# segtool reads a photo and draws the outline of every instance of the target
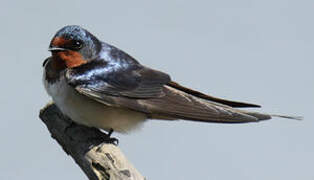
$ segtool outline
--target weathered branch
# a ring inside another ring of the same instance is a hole
[[[70,155],[85,173],[89,179],[94,180],[143,180],[145,179],[131,164],[125,157],[119,149],[118,147],[110,143],[108,136],[95,128],[90,128],[73,123],[70,119],[66,118],[54,104],[52,104],[41,110],[40,117],[46,125],[52,136],[62,147],[65,152]]]

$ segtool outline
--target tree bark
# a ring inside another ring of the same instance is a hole
[[[90,180],[143,180],[145,179],[131,164],[125,157],[117,146],[111,143],[108,135],[95,128],[90,128],[76,124],[62,114],[58,108],[53,104],[47,106],[40,111],[40,118],[46,125],[52,136],[61,146],[66,153],[71,156],[84,172]]]

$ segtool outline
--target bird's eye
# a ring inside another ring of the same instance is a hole
[[[74,50],[78,50],[82,48],[83,46],[83,45],[82,41],[77,40],[73,40],[70,45],[71,47],[70,48]]]

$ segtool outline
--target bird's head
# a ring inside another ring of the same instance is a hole
[[[70,26],[66,26],[59,30],[55,35],[51,41],[49,47],[49,51],[51,51],[54,58],[58,58],[65,64],[67,68],[71,68],[79,66],[88,62],[95,58],[98,54],[101,49],[101,43],[96,37],[86,30],[80,27],[81,26],[72,25]]]

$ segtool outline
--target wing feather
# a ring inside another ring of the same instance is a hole
[[[259,105],[248,103],[233,101],[228,100],[215,97],[207,95],[189,88],[183,86],[173,81],[172,81],[167,84],[167,85],[174,88],[182,91],[200,98],[216,102],[227,105],[233,107],[238,107],[236,108],[245,107],[262,107]]]
[[[131,64],[125,67],[115,67],[115,64],[110,64],[99,61],[93,61],[88,63],[72,69],[67,69],[66,76],[68,83],[74,87],[81,87],[100,94],[104,94],[114,96],[122,96],[130,98],[151,98],[164,96],[163,85],[170,82],[170,76],[162,72],[148,68],[138,64]]]
[[[260,120],[255,117],[242,112],[229,106],[224,105],[217,103],[204,100],[173,88],[168,86],[164,86],[163,90],[165,94],[164,96],[158,98],[142,99],[132,99],[125,97],[115,97],[106,95],[81,87],[77,87],[77,91],[97,101],[106,105],[122,108],[125,108],[145,113],[151,118],[158,117],[162,117],[162,119],[166,119],[170,120],[175,119],[181,119],[205,122],[232,123],[256,122]]]
[[[67,83],[77,90],[77,92],[105,105],[129,109],[147,114],[148,117],[166,119],[170,120],[175,119],[182,119],[206,122],[235,123],[255,122],[260,119],[255,116],[233,108],[231,107],[257,107],[257,105],[229,101],[209,96],[185,87],[171,81],[169,75],[159,71],[140,65],[137,61],[127,54],[111,46],[111,51],[107,52],[106,58],[96,59],[80,66],[71,69],[67,69],[66,74]]]

